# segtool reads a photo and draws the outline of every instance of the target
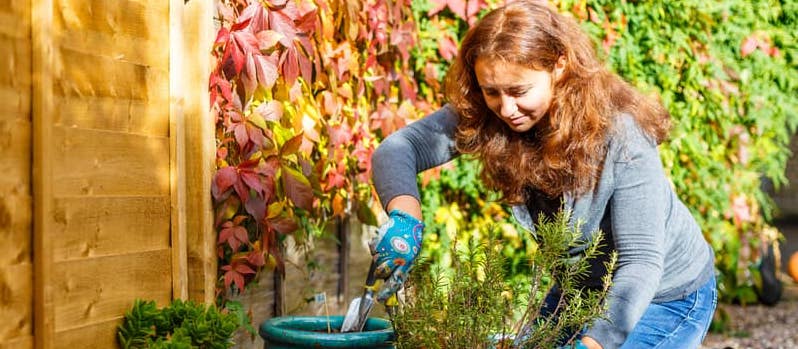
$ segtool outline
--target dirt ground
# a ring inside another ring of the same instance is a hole
[[[710,333],[705,340],[701,349],[744,349],[748,348],[757,349],[761,348],[786,349],[798,348],[798,285],[792,284],[785,289],[785,298],[775,306],[751,305],[745,306],[721,304],[729,313],[732,319],[731,330],[725,334]]]
[[[787,275],[781,275],[785,286],[782,301],[772,307],[761,305],[751,305],[745,306],[721,304],[728,312],[732,320],[731,330],[724,334],[710,333],[705,340],[701,349],[772,349],[789,349],[798,348],[798,284],[794,283]],[[792,219],[775,223],[785,237],[781,247],[783,267],[790,255],[798,250],[798,220]]]

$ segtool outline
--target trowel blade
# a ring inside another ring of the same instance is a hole
[[[353,299],[349,306],[341,328],[341,332],[361,332],[363,329],[374,302],[372,297],[366,296]]]

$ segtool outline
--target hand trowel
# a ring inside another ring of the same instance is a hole
[[[369,314],[373,306],[375,289],[374,285],[376,280],[375,276],[377,255],[374,255],[370,265],[364,291],[362,296],[352,300],[346,314],[342,325],[341,332],[361,332],[363,329]]]

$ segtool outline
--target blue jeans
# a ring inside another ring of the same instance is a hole
[[[651,303],[622,346],[621,349],[642,348],[698,348],[708,331],[717,303],[717,287],[715,277],[713,277],[696,291],[682,299],[661,303]]]
[[[710,280],[694,292],[682,299],[661,303],[651,303],[646,310],[641,318],[628,336],[621,349],[636,349],[651,348],[668,349],[697,348],[703,340],[709,328],[717,303],[717,287],[714,275]],[[547,296],[541,314],[543,316],[551,316],[559,296],[559,291],[555,286]]]

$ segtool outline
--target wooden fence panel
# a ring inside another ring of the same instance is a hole
[[[136,297],[155,301],[160,306],[167,305],[171,298],[171,274],[170,249],[149,252],[125,254],[60,262],[56,263],[52,286],[58,294],[59,299],[55,306],[55,316],[56,334],[67,330],[80,328],[114,319],[120,319]]]
[[[125,133],[100,131],[56,126],[53,131],[53,164],[58,169],[52,178],[54,195],[58,197],[65,197],[89,195],[100,196],[127,196],[126,200],[136,200],[140,197],[169,197],[169,140],[165,137],[152,137]],[[165,109],[164,119],[168,118],[168,104]]]
[[[115,328],[136,298],[152,299],[164,306],[172,299],[171,182],[169,51],[169,3],[131,0],[36,0],[32,16],[38,27],[34,29],[34,171],[35,213],[36,277],[36,348],[116,347]]]
[[[58,332],[54,340],[58,348],[117,348],[118,344],[116,338],[117,327],[119,324],[119,319],[113,319],[93,324],[87,326]]]
[[[0,102],[0,174],[0,227],[0,280],[0,348],[24,349],[33,347],[33,280],[31,222],[31,132],[32,127],[30,114],[31,104],[31,2],[27,0],[3,1],[0,5]]]
[[[162,232],[169,229],[169,201],[164,197],[131,197],[124,200],[114,197],[91,198],[87,197],[73,197],[57,199],[54,204],[55,234],[61,238],[53,242],[53,260],[63,261],[128,253],[134,248],[139,252],[168,249],[170,245],[168,237],[163,234],[156,234],[152,232]]]

